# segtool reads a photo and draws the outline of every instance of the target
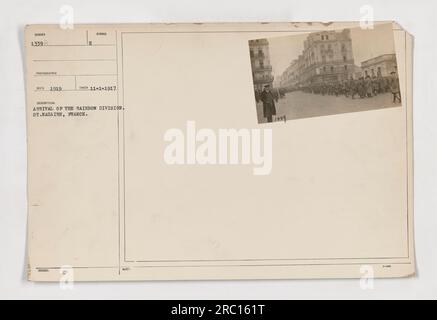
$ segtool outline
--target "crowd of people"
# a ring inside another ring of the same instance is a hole
[[[373,77],[368,76],[357,79],[350,79],[342,81],[330,82],[323,82],[303,87],[295,88],[287,90],[284,88],[273,88],[268,84],[264,85],[262,90],[255,90],[255,94],[256,102],[262,102],[263,106],[263,116],[267,118],[267,122],[272,122],[273,116],[276,115],[276,108],[275,104],[282,98],[284,98],[286,93],[292,91],[301,90],[306,93],[337,96],[343,95],[352,99],[356,97],[360,99],[369,98],[382,94],[391,93],[393,96],[393,103],[401,102],[399,79],[395,72],[392,72],[390,77],[375,76]]]
[[[357,79],[352,79],[328,83],[320,83],[301,88],[305,92],[324,95],[333,95],[337,96],[342,95],[346,97],[351,97],[352,99],[359,98],[363,99],[366,98],[370,98],[380,94],[391,92],[393,96],[393,103],[401,102],[400,90],[399,85],[399,80],[393,71],[390,77],[375,76],[373,77],[368,76]]]
[[[368,76],[357,79],[350,79],[342,81],[332,82],[325,82],[314,84],[304,87],[294,88],[294,90],[301,90],[304,92],[316,94],[339,96],[343,95],[352,99],[359,98],[361,99],[374,97],[380,94],[391,93],[393,96],[393,103],[397,102],[401,103],[401,99],[399,83],[399,79],[395,72],[392,72],[391,76],[387,77],[377,76],[372,77]],[[271,91],[272,96],[276,102],[285,96],[286,92],[293,91],[282,88],[273,88]],[[256,103],[262,101],[262,90],[255,90]]]

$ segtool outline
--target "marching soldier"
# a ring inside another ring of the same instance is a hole
[[[343,85],[343,92],[345,96],[345,97],[349,97],[350,93],[350,81],[348,80],[344,80]]]
[[[367,76],[365,80],[365,88],[366,92],[365,96],[368,97],[372,97],[372,90],[373,90],[372,86],[372,82],[370,76]]]
[[[383,93],[384,89],[384,80],[381,74],[379,72],[378,79],[378,93],[381,94]]]
[[[390,91],[390,79],[386,77],[385,79],[384,77],[384,93],[386,93]]]
[[[396,103],[396,101],[400,101],[398,102],[401,103],[401,98],[400,91],[399,80],[396,74],[397,73],[393,71],[391,74],[390,88],[391,92],[393,95],[393,103]]]
[[[378,90],[379,92],[378,85],[378,81],[375,75],[374,77],[373,75],[372,80],[372,90],[373,96],[375,96],[379,93]]]
[[[365,98],[366,94],[366,84],[364,78],[365,77],[361,77],[358,84],[358,92],[361,99],[364,98]]]
[[[354,99],[355,95],[358,94],[358,80],[351,78],[350,81],[349,88],[352,99]]]

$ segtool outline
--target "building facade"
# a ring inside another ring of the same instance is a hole
[[[261,91],[265,85],[272,85],[274,78],[272,74],[272,67],[270,63],[269,48],[269,44],[267,39],[260,39],[256,40],[250,40],[249,43],[250,55],[252,70],[252,74],[254,86],[254,91]]]
[[[291,61],[291,63],[287,68],[282,74],[280,78],[280,82],[279,83],[280,87],[287,88],[287,87],[291,88],[295,88],[298,85],[299,81],[299,72],[298,68],[299,66],[297,58],[296,60]]]
[[[331,83],[348,79],[355,76],[357,70],[354,61],[352,49],[352,42],[349,29],[345,29],[341,31],[328,31],[311,33],[304,42],[304,49],[301,55],[295,60],[290,65],[284,72],[281,77],[281,86],[288,88],[293,88],[306,87],[317,84],[326,83]]]
[[[372,77],[386,77],[390,76],[391,72],[397,72],[397,68],[396,55],[394,54],[384,54],[371,59],[366,60],[361,63],[362,75],[365,77],[369,76]]]

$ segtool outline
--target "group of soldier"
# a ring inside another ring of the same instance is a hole
[[[314,84],[304,87],[296,88],[292,91],[297,90],[301,90],[308,93],[326,95],[333,95],[338,96],[342,95],[355,99],[355,97],[363,99],[372,97],[390,92],[393,96],[393,103],[397,102],[401,103],[401,97],[400,92],[399,79],[395,72],[392,72],[389,77],[376,76],[372,77],[368,76],[357,79],[352,78],[344,81],[329,82],[323,82],[318,84]],[[267,118],[267,122],[272,122],[273,115],[276,115],[276,109],[275,102],[284,97],[285,97],[286,92],[290,91],[283,88],[273,88],[268,84],[264,85],[262,90],[255,90],[255,94],[256,102],[263,102],[263,116]]]
[[[376,76],[372,77],[368,76],[357,79],[352,79],[327,83],[325,82],[318,84],[314,84],[301,88],[305,92],[324,95],[333,95],[337,96],[342,95],[355,99],[355,97],[363,99],[366,98],[370,98],[380,94],[391,92],[393,96],[393,103],[401,102],[401,99],[399,85],[399,80],[394,72],[388,77]]]

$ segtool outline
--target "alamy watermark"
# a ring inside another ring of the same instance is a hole
[[[363,290],[373,290],[374,288],[374,278],[375,278],[374,274],[374,270],[373,266],[369,265],[362,265],[360,268],[361,277],[360,278],[360,288]]]
[[[373,6],[369,5],[364,5],[360,7],[361,18],[360,16],[360,25],[361,29],[374,29],[374,10]]]
[[[168,143],[164,151],[164,160],[167,165],[253,165],[253,175],[269,175],[272,170],[272,129],[248,129],[244,128],[236,129],[221,129],[215,130],[208,128],[204,128],[197,130],[195,121],[187,121],[185,132],[178,128],[172,128],[167,130],[164,135],[164,141]]]
[[[72,6],[68,5],[64,5],[59,9],[59,14],[60,12],[61,16],[59,20],[59,27],[63,30],[69,30],[67,29],[73,30],[74,28],[74,10]]]
[[[60,272],[59,286],[61,290],[72,290],[74,287],[74,271],[73,267],[67,265],[60,267],[59,274]]]

